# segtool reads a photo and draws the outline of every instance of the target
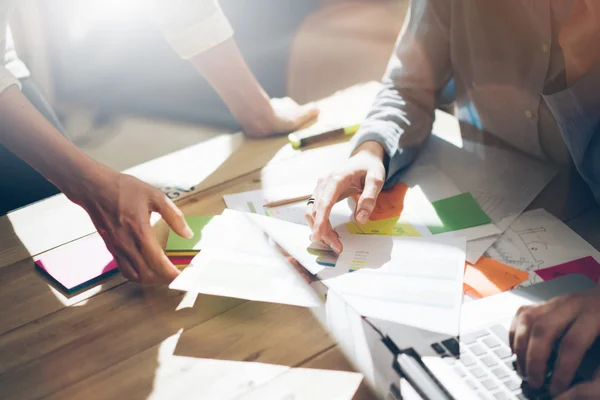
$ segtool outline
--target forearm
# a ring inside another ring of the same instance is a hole
[[[421,145],[430,134],[434,118],[434,113],[437,97],[451,77],[448,29],[450,14],[448,2],[443,0],[413,0],[406,20],[384,78],[384,88],[377,97],[371,111],[355,137],[355,147],[366,141],[375,141],[381,144],[389,157],[389,161],[386,165],[386,178],[389,182],[394,175],[414,160]]]
[[[89,157],[61,135],[28,101],[15,85],[0,93],[0,143],[34,168],[55,185],[68,196],[73,199],[75,188],[85,187],[86,183],[95,181],[100,178],[100,171],[108,168],[101,165]],[[11,173],[11,171],[2,171],[2,173]]]
[[[274,113],[270,102],[270,98],[265,92],[248,67],[239,50],[235,41],[231,38],[206,51],[195,56],[190,60],[195,67],[208,81],[215,89],[239,122],[248,130],[259,132],[267,131],[271,129]]]

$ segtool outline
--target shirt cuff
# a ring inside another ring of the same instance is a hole
[[[233,36],[233,30],[228,20],[219,8],[216,12],[205,18],[193,25],[184,27],[175,31],[165,32],[165,38],[182,59],[189,59],[225,41]]]
[[[388,157],[387,165],[385,165],[386,171],[386,179],[385,188],[393,184],[401,171],[411,164],[418,154],[418,148],[400,148],[399,145],[400,134],[385,121],[372,121],[368,126],[362,127],[353,139],[353,143],[351,147],[353,152],[362,144],[368,141],[374,141],[382,145]]]
[[[589,124],[590,116],[596,118],[600,104],[600,96],[598,96],[598,88],[600,85],[600,62],[590,71],[576,82],[574,85],[556,93],[543,95],[545,101],[559,124],[576,124],[582,122],[584,117],[586,125]]]
[[[9,87],[13,85],[15,85],[20,89],[21,89],[21,85],[18,79],[13,76],[5,67],[1,66],[0,67],[0,93],[1,93]]]

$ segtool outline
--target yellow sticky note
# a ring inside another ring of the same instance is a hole
[[[528,279],[529,275],[527,272],[514,268],[492,259],[483,256],[475,265],[468,263],[466,265],[464,279],[464,284],[470,287],[482,297],[486,297],[491,295],[500,293],[511,289]]]
[[[360,229],[358,224],[355,222],[349,222],[344,224],[348,231],[349,232],[353,234],[363,234],[364,232]]]
[[[367,234],[391,236],[421,236],[412,224],[399,221],[399,218],[395,217],[376,221],[368,221],[367,223],[360,225],[355,222],[346,223],[345,225],[349,232],[355,234]]]

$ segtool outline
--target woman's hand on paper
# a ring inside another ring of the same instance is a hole
[[[101,165],[98,171],[94,171],[91,179],[77,186],[75,190],[68,194],[69,198],[84,208],[90,216],[95,226],[115,259],[122,274],[131,281],[153,284],[168,284],[179,274],[179,270],[169,261],[155,237],[150,221],[151,212],[158,212],[177,234],[190,239],[194,234],[187,224],[180,210],[159,190],[131,176],[119,173]]]
[[[595,288],[588,291],[576,294],[562,296],[538,305],[522,307],[514,318],[510,331],[510,341],[512,349],[516,353],[520,371],[528,378],[528,386],[534,389],[540,388],[544,383],[551,354],[556,345],[557,357],[554,363],[550,391],[554,398],[562,393],[559,399],[584,398],[588,397],[577,397],[577,393],[583,394],[591,388],[584,384],[578,385],[567,391],[586,353],[600,334],[600,290]],[[597,389],[600,382],[595,383]]]
[[[357,222],[362,224],[367,222],[375,206],[377,198],[384,184],[386,172],[383,161],[385,154],[383,147],[378,142],[368,141],[359,146],[345,164],[325,177],[319,180],[313,195],[314,203],[309,204],[304,218],[312,229],[311,239],[315,242],[321,242],[327,245],[338,254],[342,252],[343,246],[329,219],[332,208],[337,202],[359,192],[360,195],[354,215]]]

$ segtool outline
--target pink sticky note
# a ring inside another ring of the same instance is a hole
[[[585,275],[598,284],[600,277],[600,264],[593,257],[589,256],[562,264],[547,268],[542,269],[535,271],[545,281],[569,274],[578,273]]]
[[[69,243],[45,253],[37,258],[35,262],[37,267],[41,269],[61,285],[65,291],[70,292],[80,289],[86,285],[94,282],[106,275],[116,272],[117,266],[116,262],[100,236],[96,234],[91,236]]]

